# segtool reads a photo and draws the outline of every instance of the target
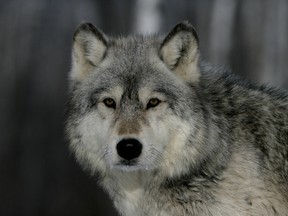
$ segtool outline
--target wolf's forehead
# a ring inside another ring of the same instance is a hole
[[[144,36],[139,36],[137,37],[133,37],[114,39],[110,42],[109,50],[106,57],[106,62],[94,76],[98,86],[111,87],[119,86],[123,89],[123,93],[129,97],[135,97],[141,88],[147,88],[152,91],[159,87],[163,87],[167,82],[170,83],[169,74],[163,71],[161,66],[161,61],[157,51],[159,49],[160,43],[159,38],[151,36],[146,37]]]
[[[160,42],[159,37],[153,36],[129,36],[131,37],[116,38],[115,40],[115,38],[110,41],[110,45],[114,54],[116,54],[118,58],[124,57],[128,58],[129,57],[135,59],[148,57],[149,53],[151,56],[151,52],[155,51],[156,50],[160,47]]]
[[[159,42],[153,37],[132,37],[116,39],[113,39],[110,43],[109,49],[106,58],[106,62],[102,65],[103,67],[99,70],[102,70],[102,74],[97,78],[104,79],[109,82],[120,82],[126,86],[132,83],[135,88],[139,82],[147,82],[152,76],[155,80],[159,75],[159,69],[156,64],[161,61],[158,55],[157,51],[159,46]]]

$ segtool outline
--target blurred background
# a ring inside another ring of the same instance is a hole
[[[179,21],[188,20],[195,26],[199,36],[202,57],[216,66],[223,66],[248,79],[262,83],[270,83],[284,88],[288,88],[288,0],[282,0],[102,0],[0,0],[0,216],[76,216],[117,215],[111,202],[105,193],[97,187],[95,179],[82,171],[68,150],[63,131],[65,107],[67,95],[67,78],[70,67],[71,38],[74,30],[82,21],[88,21],[93,23],[109,35],[121,35],[142,33],[147,34],[158,32],[167,34]]]

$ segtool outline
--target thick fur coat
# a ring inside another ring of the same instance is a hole
[[[201,61],[198,46],[198,37],[193,27],[189,23],[185,22],[177,25],[166,37],[158,36],[139,36],[116,38],[108,37],[90,24],[83,24],[75,31],[72,54],[72,67],[70,75],[70,97],[68,109],[67,132],[71,148],[82,167],[98,177],[100,185],[108,192],[121,216],[142,216],[146,215],[161,216],[176,215],[215,216],[288,215],[288,94],[284,90],[249,83],[226,71],[216,69]]]

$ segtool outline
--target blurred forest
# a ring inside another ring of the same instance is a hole
[[[196,27],[200,40],[200,48],[203,58],[217,66],[224,66],[253,81],[288,87],[288,0],[143,0],[21,0],[0,0],[0,132],[0,216],[80,216],[117,215],[107,195],[97,187],[95,179],[82,171],[68,150],[63,131],[66,98],[67,94],[67,78],[70,66],[71,39],[74,30],[82,21],[88,21],[93,23],[109,35],[137,33],[149,34],[155,32],[166,33],[180,21],[188,20]]]

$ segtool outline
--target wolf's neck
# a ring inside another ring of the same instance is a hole
[[[148,184],[149,180],[151,177],[151,175],[149,171],[135,171],[127,172],[118,170],[114,170],[103,180],[102,184],[107,191],[109,192],[110,196],[114,197],[116,194],[121,196],[122,193],[128,193],[139,190],[140,189],[144,189],[147,184]]]
[[[137,171],[127,172],[123,171],[113,170],[113,172],[111,173],[103,180],[102,185],[109,194],[114,203],[115,206],[122,215],[137,215],[137,209],[141,204],[143,197],[144,193],[147,189],[147,186],[151,180],[151,173],[147,171]]]

